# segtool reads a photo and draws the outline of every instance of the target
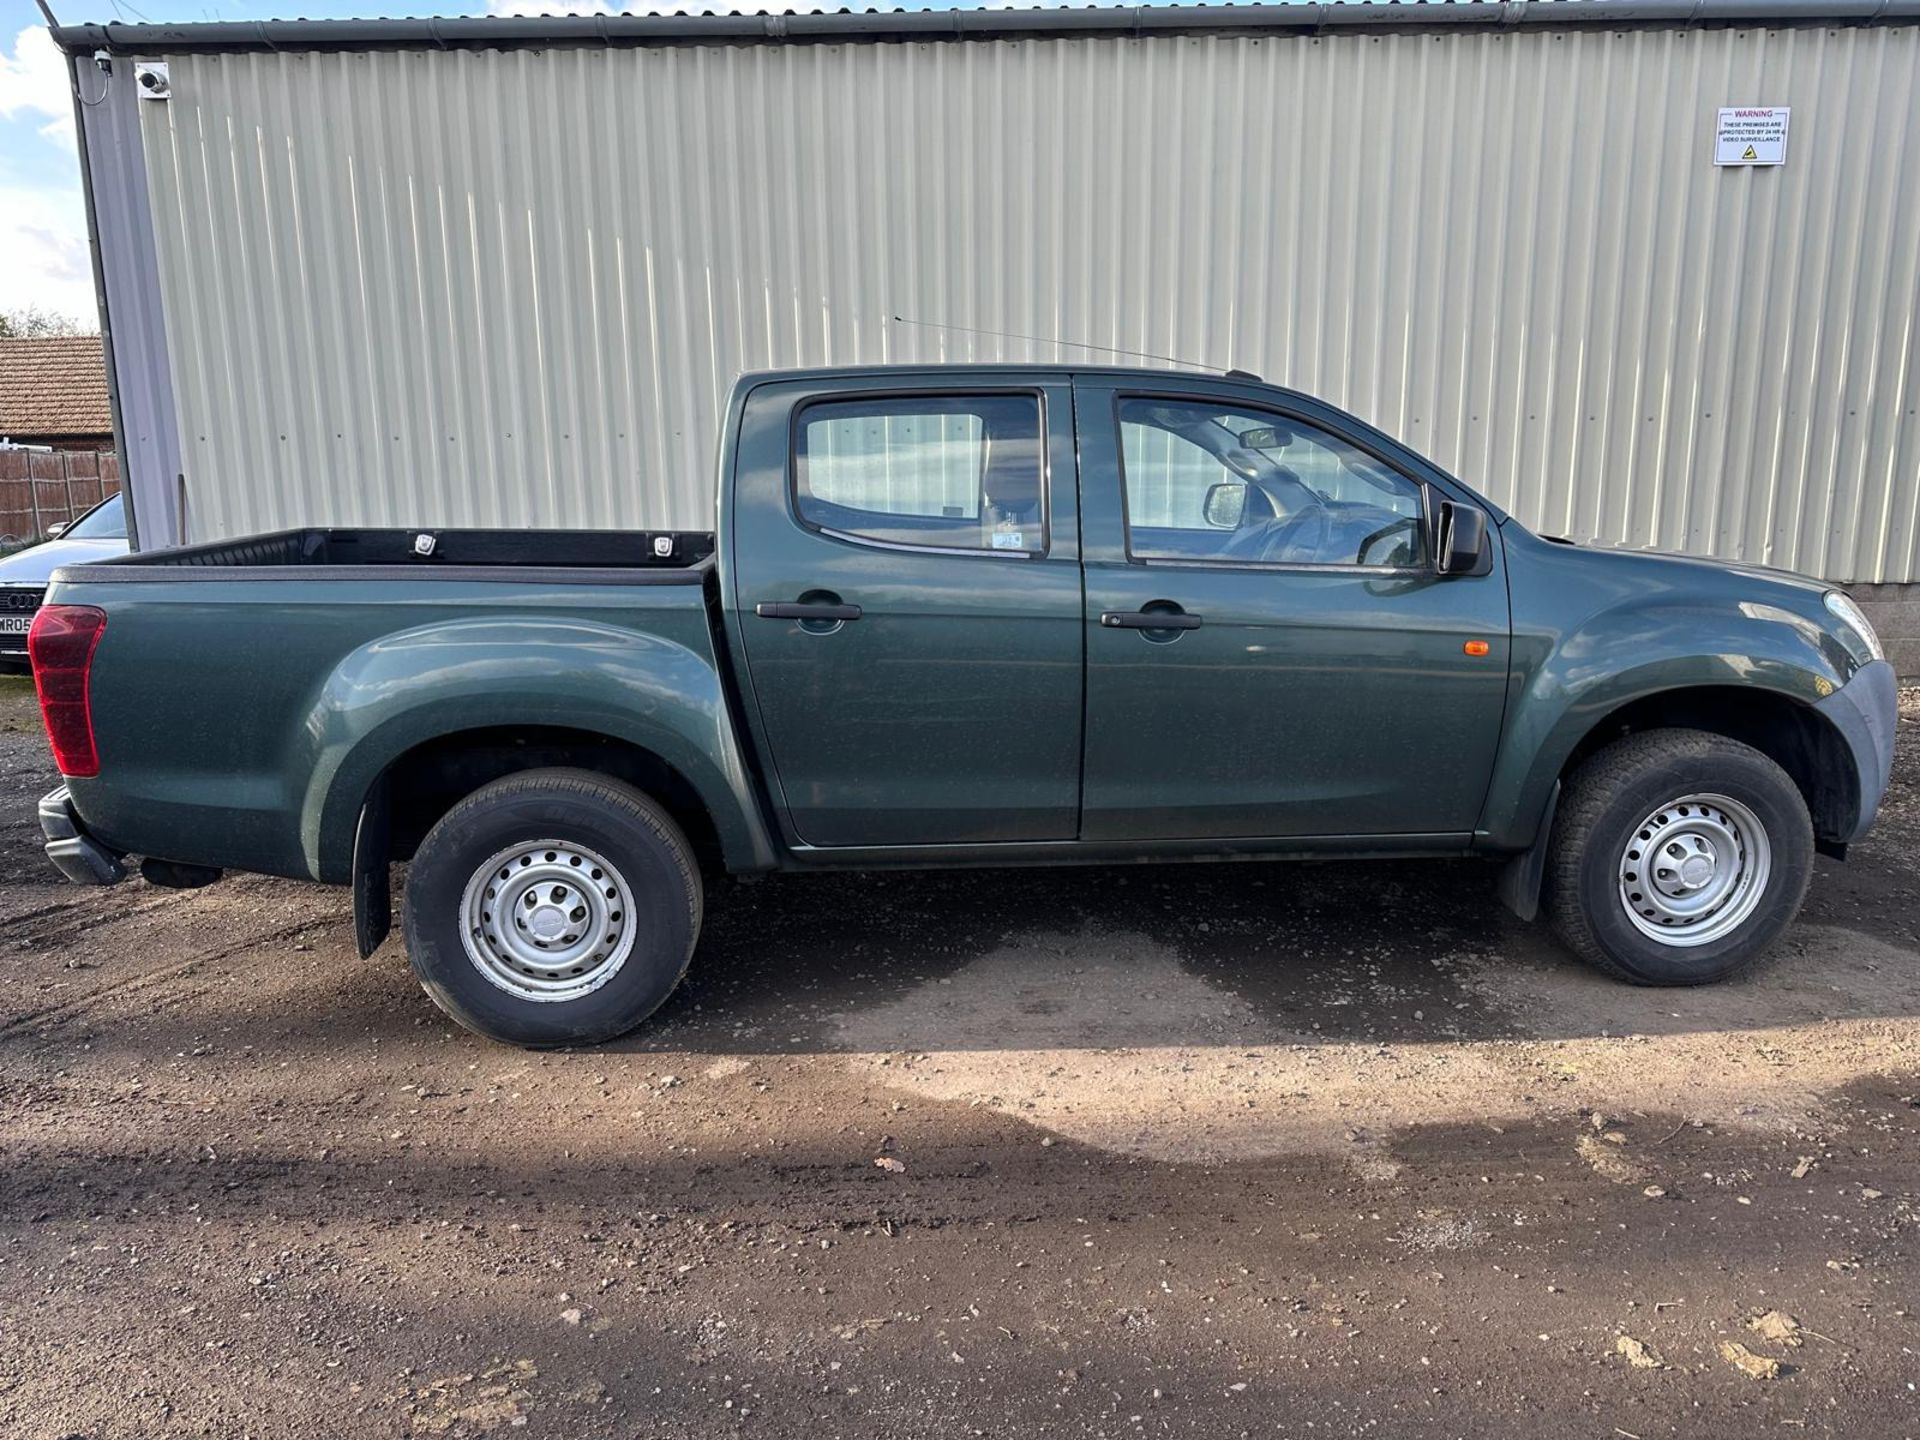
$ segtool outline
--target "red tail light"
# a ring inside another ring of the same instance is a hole
[[[107,614],[93,606],[51,604],[40,607],[29,632],[28,646],[44,721],[58,769],[67,777],[95,777],[100,769],[91,720],[89,682],[91,661],[106,624]]]

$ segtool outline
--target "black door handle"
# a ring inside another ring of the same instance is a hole
[[[860,619],[863,613],[860,605],[838,603],[776,602],[761,602],[755,605],[754,613],[761,618],[813,621],[852,621]]]
[[[1192,630],[1202,627],[1202,616],[1173,611],[1138,611],[1134,612],[1103,612],[1100,617],[1102,627],[1144,630]]]

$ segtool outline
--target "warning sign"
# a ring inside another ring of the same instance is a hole
[[[1784,165],[1791,107],[1738,107],[1719,109],[1715,137],[1714,163],[1719,166],[1775,166]]]

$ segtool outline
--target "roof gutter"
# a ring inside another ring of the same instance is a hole
[[[53,27],[53,37],[66,51],[161,54],[257,50],[498,49],[537,46],[634,46],[695,43],[820,43],[1207,33],[1314,34],[1347,31],[1387,32],[1441,28],[1528,29],[1907,23],[1920,22],[1920,0],[1467,0],[1463,3],[1417,3],[1330,3],[1111,7],[1078,9],[893,11],[842,11],[818,13],[484,17],[348,20],[282,20],[172,24],[79,24]]]

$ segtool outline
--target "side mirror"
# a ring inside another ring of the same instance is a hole
[[[1490,557],[1485,513],[1477,508],[1444,501],[1439,508],[1436,553],[1436,569],[1441,576],[1457,576],[1485,573]]]
[[[57,538],[65,532],[69,527],[70,522],[58,522],[47,527],[46,532],[46,538],[50,540]]]
[[[1235,482],[1219,482],[1209,487],[1203,503],[1203,517],[1210,526],[1226,529],[1237,528],[1243,518],[1247,496],[1247,484]]]

